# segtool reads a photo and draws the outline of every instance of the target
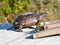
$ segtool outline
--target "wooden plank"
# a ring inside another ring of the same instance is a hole
[[[56,20],[58,21],[46,22],[45,21],[45,25],[53,24],[60,23],[60,20]]]
[[[56,24],[52,24],[46,25],[44,26],[44,30],[50,29],[58,27],[60,27],[60,23],[54,23]]]
[[[60,28],[54,28],[56,29],[45,30],[38,32],[34,34],[33,33],[33,37],[34,39],[44,37],[53,35],[60,34]]]

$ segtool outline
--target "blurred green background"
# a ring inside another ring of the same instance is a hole
[[[20,14],[22,14],[26,12],[35,12],[39,14],[44,11],[48,13],[48,20],[47,21],[59,20],[60,18],[60,0],[0,0],[0,23],[6,23],[4,22],[9,21],[9,23],[13,23],[13,20]]]

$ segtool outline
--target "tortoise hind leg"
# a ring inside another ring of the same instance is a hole
[[[18,29],[18,32],[22,32],[22,30],[23,26],[21,24]]]

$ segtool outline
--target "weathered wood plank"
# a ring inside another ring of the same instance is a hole
[[[54,28],[59,27],[60,27],[60,23],[57,23],[53,24],[49,25],[51,24],[47,25],[45,25],[44,28],[45,30]]]
[[[38,33],[33,34],[33,38],[39,38],[43,37],[48,36],[59,34],[60,34],[60,28],[54,28],[56,29],[44,30],[40,32],[36,32]]]

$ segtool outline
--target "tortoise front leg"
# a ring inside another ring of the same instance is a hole
[[[39,31],[39,27],[40,23],[39,21],[36,26],[36,28],[35,32],[38,32]]]
[[[19,25],[18,32],[22,32],[22,25]]]

